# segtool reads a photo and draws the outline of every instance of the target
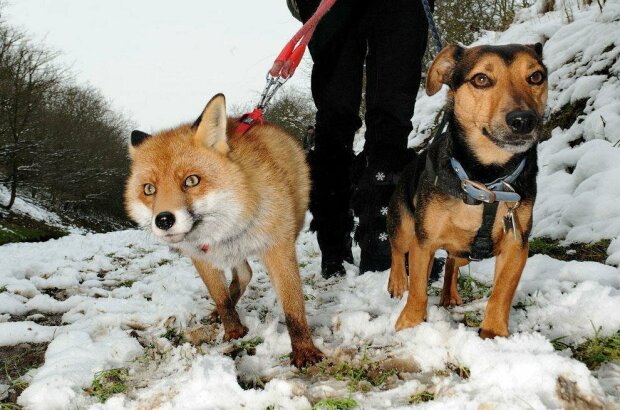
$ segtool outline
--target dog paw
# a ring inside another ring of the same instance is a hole
[[[398,331],[413,327],[419,324],[425,320],[426,316],[426,312],[407,311],[406,307],[401,313],[396,323],[395,327],[396,331]]]
[[[247,327],[240,325],[242,326],[239,326],[233,327],[229,329],[225,329],[225,332],[223,340],[226,342],[231,340],[240,338],[246,335],[248,331]]]
[[[449,307],[462,305],[463,303],[462,299],[458,293],[455,295],[449,295],[451,294],[444,295],[442,292],[440,299],[439,305],[447,308]]]
[[[301,349],[294,349],[291,354],[291,364],[297,368],[301,368],[313,365],[325,359],[325,355],[317,348],[314,346],[309,347]]]
[[[399,279],[397,280],[390,277],[388,284],[388,291],[392,298],[396,298],[401,299],[403,296],[405,291],[407,291],[407,282],[405,278],[405,280]]]
[[[490,329],[481,328],[478,333],[479,333],[480,338],[485,339],[492,339],[496,337],[505,337],[509,336],[509,334],[508,330],[504,330]]]

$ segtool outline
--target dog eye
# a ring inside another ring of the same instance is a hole
[[[543,83],[545,79],[545,78],[544,74],[540,71],[536,71],[530,75],[528,79],[528,83],[535,85],[539,85]]]
[[[148,183],[144,185],[144,194],[148,196],[155,194],[156,190],[155,186],[152,184]]]
[[[477,73],[479,74],[474,75],[470,81],[477,88],[486,88],[492,85],[492,83],[490,79],[487,75],[481,73]]]
[[[191,175],[187,177],[184,182],[185,187],[189,188],[198,185],[200,181],[200,178],[196,175]]]

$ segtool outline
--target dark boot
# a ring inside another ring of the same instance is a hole
[[[317,232],[317,237],[322,254],[321,259],[321,273],[322,277],[327,279],[336,276],[343,276],[346,272],[343,264],[344,262],[353,263],[353,258],[351,249],[352,245],[352,241],[350,233],[348,233],[340,237],[337,237],[333,235],[324,235]]]
[[[360,274],[370,271],[383,271],[390,268],[391,260],[391,250],[386,225],[389,202],[394,191],[402,169],[413,152],[406,150],[402,153],[393,155],[388,159],[369,161],[357,185],[354,197],[354,210],[359,219],[359,223],[356,230],[355,239],[361,249]]]

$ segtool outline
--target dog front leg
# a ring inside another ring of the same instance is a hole
[[[528,256],[528,243],[522,244],[521,241],[511,241],[510,245],[503,247],[497,257],[492,292],[488,302],[484,317],[480,327],[480,336],[483,338],[492,338],[496,336],[509,336],[508,325],[510,312],[513,298]]]
[[[294,241],[289,243],[276,245],[266,252],[264,256],[264,262],[283,309],[292,347],[291,363],[299,368],[316,363],[322,360],[325,356],[314,344],[306,319],[302,286],[296,256]]]
[[[457,283],[458,279],[459,268],[468,264],[468,260],[461,258],[455,258],[449,256],[446,261],[445,269],[444,282],[440,298],[440,306],[448,307],[462,304],[462,300],[459,294]]]
[[[224,272],[203,261],[196,259],[192,259],[193,263],[206,286],[212,299],[213,299],[216,305],[217,312],[225,329],[224,340],[225,341],[242,337],[246,334],[248,330],[241,322],[229,293]]]
[[[427,244],[421,245],[416,236],[409,251],[409,267],[410,271],[409,280],[409,292],[407,302],[397,321],[395,326],[397,331],[412,327],[417,325],[426,319],[427,305],[428,297],[427,290],[429,273],[432,266],[431,262],[433,258],[435,250]]]

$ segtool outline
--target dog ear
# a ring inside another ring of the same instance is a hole
[[[146,139],[151,137],[151,135],[142,131],[136,130],[135,130],[131,132],[129,148],[129,152],[132,158],[136,148],[146,140]]]
[[[457,57],[464,49],[458,45],[450,44],[443,49],[436,57],[432,63],[428,71],[426,81],[426,89],[427,95],[431,96],[437,93],[441,88],[443,84],[449,84],[455,67],[457,62]]]
[[[527,47],[533,50],[539,59],[542,59],[543,57],[543,45],[539,42],[536,43],[527,45]]]
[[[195,142],[224,154],[230,150],[227,141],[227,118],[225,96],[222,94],[217,94],[208,102],[200,117],[194,122],[193,127],[197,130],[194,138]]]

